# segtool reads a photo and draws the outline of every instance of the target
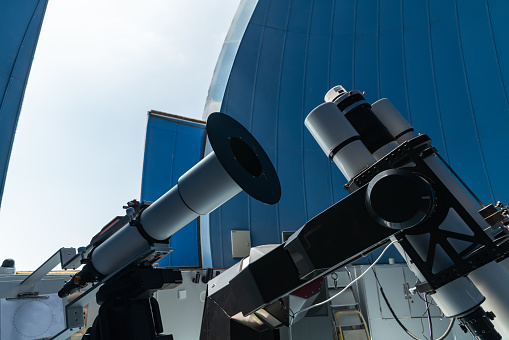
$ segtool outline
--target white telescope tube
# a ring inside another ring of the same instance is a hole
[[[127,225],[123,227],[112,236],[96,248],[92,254],[92,263],[94,268],[102,275],[106,276],[112,273],[122,265],[148,247],[148,242],[138,231],[135,227]]]
[[[340,170],[347,180],[349,180],[363,169],[376,162],[375,160],[361,140],[357,132],[351,125],[334,103],[327,102],[320,105],[310,112],[305,120],[305,125],[313,136],[325,154],[331,158]]]
[[[209,213],[224,203],[237,194],[243,189],[230,177],[217,158],[214,152],[212,152],[196,165],[183,175],[181,176],[175,189],[170,190],[142,213],[140,221],[145,231],[152,237],[159,240],[165,239],[193,220],[199,215],[204,215]]]
[[[210,143],[214,151],[179,178],[178,184],[142,212],[140,218],[141,227],[148,238],[140,233],[136,227],[125,226],[92,251],[91,260],[94,268],[102,275],[108,275],[145,249],[151,242],[158,241],[162,242],[200,215],[209,213],[243,190],[256,199],[267,204],[274,204],[278,202],[281,194],[279,180],[271,162],[261,146],[246,129],[232,118],[220,113],[212,113],[207,120],[207,132]]]
[[[242,190],[221,165],[214,152],[212,152],[182,176],[176,185],[144,211],[141,215],[140,221],[146,233],[151,237],[157,240],[165,240],[200,215],[208,214],[234,196]],[[93,254],[93,265],[101,274],[106,275],[112,272],[119,264],[127,261],[133,256],[147,247],[147,241],[134,227],[126,226],[120,230],[117,234],[95,250]]]
[[[385,125],[391,134],[396,140],[398,144],[402,143],[417,136],[412,126],[408,122],[401,114],[392,104],[388,99],[384,98],[372,104],[371,109],[375,114],[380,121]]]
[[[503,339],[509,339],[509,295],[507,292],[507,287],[509,287],[509,275],[497,262],[492,262],[472,272],[468,276],[480,291],[486,298],[486,300],[482,305],[483,309],[487,311],[491,311],[496,315],[492,322],[496,328],[498,332],[502,335]]]
[[[499,265],[509,274],[509,258],[508,258],[504,260],[503,259],[500,263],[499,261]]]

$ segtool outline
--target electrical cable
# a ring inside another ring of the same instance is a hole
[[[420,320],[421,328],[421,333],[423,337],[427,340],[434,340],[432,339],[428,339],[428,338],[424,333],[425,331],[424,326],[423,319],[427,312],[427,308],[421,315],[419,319]],[[424,299],[423,300],[424,302]]]
[[[385,294],[378,278],[374,269],[373,271],[374,275],[379,287],[380,291],[385,302],[395,320],[402,329],[411,337],[416,340],[422,340],[413,334],[404,326],[396,315],[389,302]],[[449,334],[452,329],[453,323],[454,325],[455,318],[451,318],[451,320],[448,327],[444,333],[443,335],[442,335],[438,338],[435,340],[442,340]],[[433,340],[435,339],[431,339],[429,340]]]
[[[424,293],[424,298],[426,306],[426,312],[428,319],[428,323],[430,334],[430,339],[433,340],[433,329],[431,317],[429,307],[431,306],[428,304],[427,297],[426,293]]]
[[[344,267],[348,274],[348,275],[350,282],[354,279],[353,278],[352,274],[347,266]]]
[[[420,320],[421,328],[421,335],[425,338],[423,339],[430,340],[434,340],[432,339],[428,339],[428,338],[424,333],[425,331],[423,322],[424,314],[425,316],[426,312],[424,312],[419,319]]]
[[[301,310],[294,313],[291,317],[291,321],[289,327],[291,338],[291,329],[295,315],[302,313],[326,303],[332,300],[341,294],[373,268],[380,260],[389,247],[399,241],[394,240],[384,248],[384,249],[378,257],[364,272],[351,282],[339,292],[327,299],[323,301]],[[400,327],[411,337],[416,340],[423,340],[413,334],[404,326],[396,315],[389,302],[385,294],[376,274],[376,270],[373,270],[374,275],[378,284],[381,294],[392,315]],[[445,332],[438,338],[435,340],[443,340],[450,332],[454,323],[455,318],[451,318],[449,325]]]
[[[423,302],[426,302],[422,296],[418,293],[414,294],[419,297]],[[431,305],[437,307],[439,306],[435,303],[434,304],[431,300],[427,302]]]
[[[416,336],[412,333],[404,326],[396,315],[386,296],[380,283],[378,279],[375,271],[372,271],[375,273],[375,277],[377,282],[379,286],[380,291],[385,302],[395,320],[402,329],[410,336],[414,339],[417,340],[422,340]]]
[[[436,155],[440,160],[447,168],[453,175],[463,186],[478,203],[484,208],[485,206],[483,203],[474,193],[459,176],[449,165],[441,156],[436,149],[434,150]]]
[[[345,291],[357,281],[362,277],[378,262],[389,247],[399,241],[395,240],[390,243],[390,244],[386,246],[377,259],[360,275],[356,279],[352,281],[345,287],[342,290],[331,297],[321,302],[317,303],[313,305],[296,312],[295,315],[305,312],[311,309],[324,304],[332,300],[341,294]]]
[[[451,318],[451,320],[448,327],[444,333],[443,335],[436,339],[437,340],[441,340],[445,339],[446,336],[448,336],[453,327],[454,321],[455,323],[456,318]]]
[[[287,307],[289,312],[288,314],[289,316],[289,320],[291,320],[289,324],[289,340],[292,340],[293,338],[292,332],[293,320],[295,318],[295,314],[289,306]]]

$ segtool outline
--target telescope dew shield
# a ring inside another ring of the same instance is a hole
[[[219,113],[212,113],[207,120],[207,132],[210,143],[214,151],[179,178],[176,190],[171,190],[143,212],[140,221],[148,235],[156,239],[166,239],[199,215],[208,214],[243,190],[252,197],[266,204],[274,204],[279,201],[281,194],[279,179],[271,162],[264,150],[252,135],[240,124],[229,116]]]
[[[257,200],[267,204],[274,204],[279,201],[281,194],[280,182],[270,159],[255,138],[239,123],[229,116],[219,113],[212,113],[207,120],[207,133],[213,151],[179,178],[178,184],[171,189],[142,212],[139,220],[144,232],[155,241],[164,241],[199,215],[208,214],[243,190]],[[135,227],[125,226],[93,251],[91,261],[96,270],[104,275],[108,275],[144,249],[149,241],[142,236]]]
[[[305,120],[305,124],[308,129],[326,155],[335,163],[347,180],[349,180],[362,170],[376,161],[362,142],[358,133],[333,103],[327,102],[320,105],[310,112]]]

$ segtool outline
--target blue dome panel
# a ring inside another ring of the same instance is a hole
[[[23,2],[13,1],[4,1],[0,2],[0,107],[0,205],[1,203],[8,166],[25,90],[40,31],[48,1],[44,0],[28,0]]]
[[[302,123],[308,113],[323,101],[323,96],[332,86],[340,84],[346,88],[365,91],[367,100],[371,102],[387,97],[415,128],[416,132],[428,134],[441,154],[484,203],[509,202],[509,184],[505,180],[504,163],[500,156],[507,149],[509,142],[505,136],[509,125],[509,93],[506,85],[509,81],[509,23],[506,18],[509,13],[509,2],[501,0],[476,1],[434,0],[409,2],[397,0],[351,0],[293,1],[259,0],[257,5],[245,31],[232,67],[222,102],[221,110],[237,119],[248,128],[266,149],[275,165],[281,180],[283,198],[275,207],[265,207],[242,194],[207,217],[210,232],[216,231],[221,239],[222,250],[210,248],[213,267],[229,267],[238,260],[231,257],[230,229],[251,230],[252,245],[281,242],[281,231],[295,231],[314,216],[347,195],[342,187],[346,181],[334,164],[330,163]],[[338,245],[349,240],[338,240]],[[213,253],[223,251],[220,257]]]
[[[179,178],[202,159],[206,137],[205,122],[177,116],[156,111],[149,111],[148,116],[146,133],[141,192],[141,200],[153,202],[157,200],[178,183]],[[169,245],[174,251],[159,261],[159,266],[186,267],[201,267],[199,242],[198,221],[193,220],[170,237]]]

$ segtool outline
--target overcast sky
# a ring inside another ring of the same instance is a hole
[[[34,270],[61,247],[77,247],[87,245],[93,235],[115,216],[125,214],[121,207],[131,199],[139,199],[147,112],[152,109],[195,118],[201,118],[210,80],[223,42],[240,0],[145,0],[74,1],[64,0],[50,0],[42,28],[30,75],[13,147],[0,214],[0,260],[10,257],[15,259],[17,270]]]

